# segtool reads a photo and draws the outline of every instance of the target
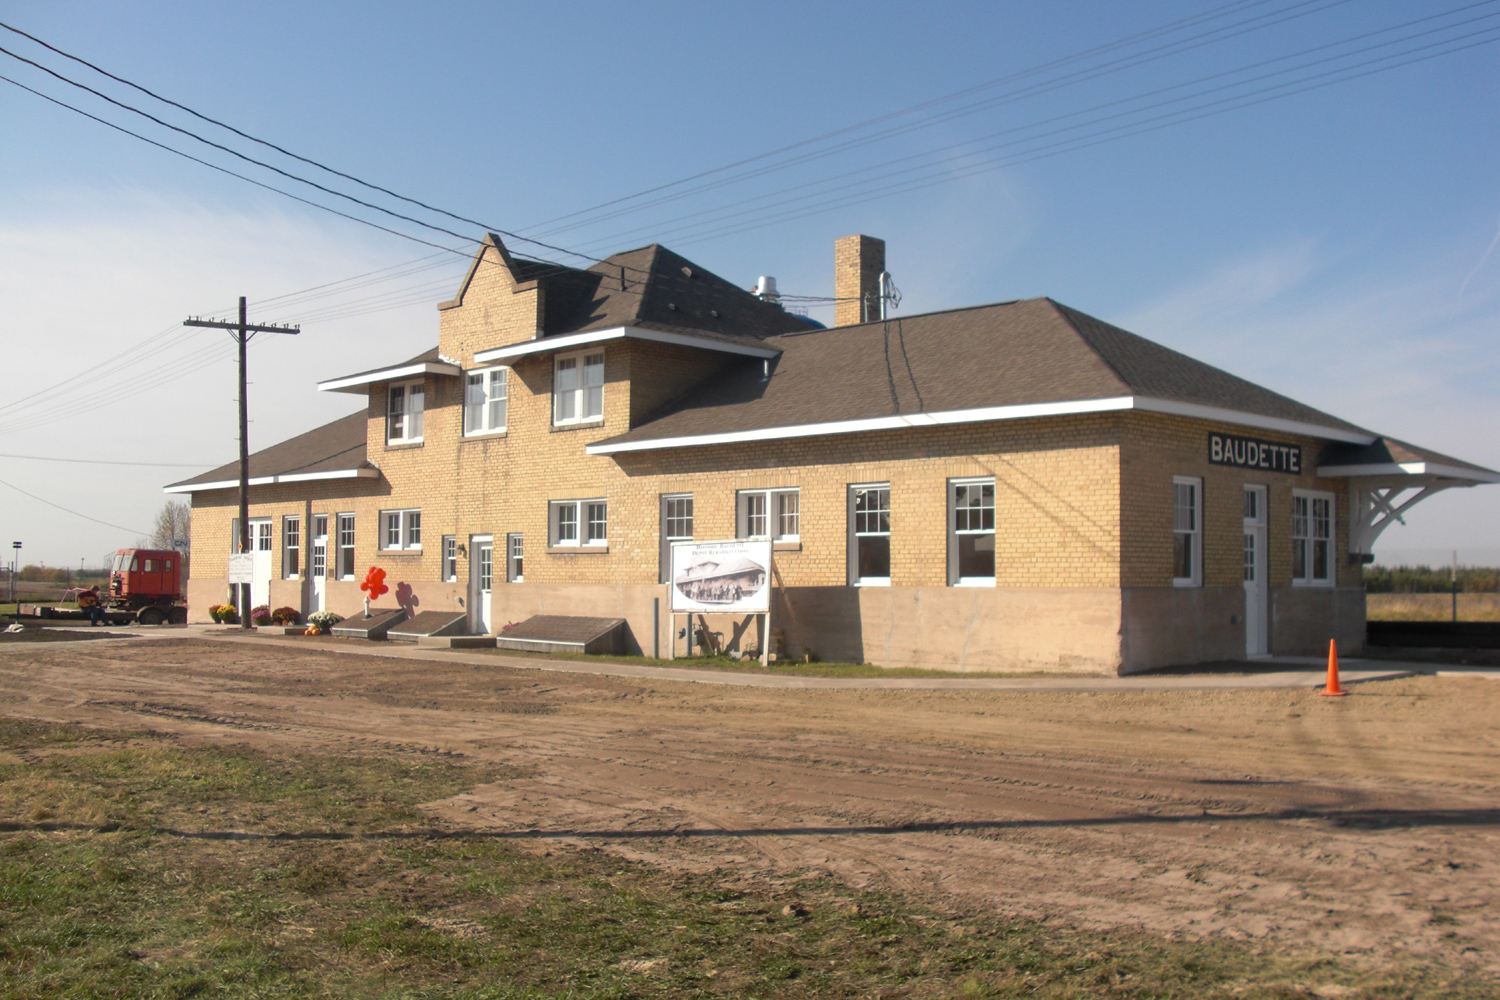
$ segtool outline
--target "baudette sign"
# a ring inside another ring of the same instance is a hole
[[[1248,438],[1228,434],[1210,433],[1208,437],[1210,462],[1215,464],[1293,474],[1300,474],[1302,470],[1302,450],[1300,446]]]

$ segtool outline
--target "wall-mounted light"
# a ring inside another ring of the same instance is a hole
[[[459,543],[456,548],[457,555],[464,558],[467,558],[467,552],[466,547],[463,543]]]

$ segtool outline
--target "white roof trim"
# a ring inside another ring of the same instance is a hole
[[[625,326],[573,334],[541,338],[478,352],[474,356],[475,364],[481,364],[552,351],[557,351],[604,341],[628,338],[683,346],[766,359],[777,357],[781,352],[772,348],[760,348],[691,335]]]
[[[248,480],[248,486],[257,486],[308,481],[362,478],[378,478],[380,474],[376,468],[361,468],[312,473],[298,473],[259,477],[253,477]],[[187,483],[164,487],[164,493],[190,493],[221,489],[237,488],[239,484],[238,478],[230,480],[216,481],[204,483]]]
[[[318,391],[357,391],[375,382],[389,381],[424,374],[433,374],[449,376],[457,376],[461,374],[461,370],[457,365],[431,361],[413,363],[356,375],[347,376],[328,380],[317,383]]]
[[[600,455],[634,451],[783,439],[789,438],[1013,419],[1131,409],[1132,397],[1115,397],[1101,400],[1007,406],[929,413],[922,413],[757,429],[748,431],[683,436],[642,441],[588,445],[585,453]]]
[[[1480,483],[1500,483],[1500,474],[1485,470],[1469,469],[1442,464],[1421,461],[1400,463],[1377,463],[1350,465],[1318,466],[1317,476],[1327,478],[1405,476],[1429,476],[1470,481]]]
[[[759,441],[915,427],[973,423],[1137,409],[1362,444],[1370,444],[1376,438],[1312,424],[1211,407],[1138,396],[1123,396],[1100,399],[990,407],[848,420],[626,442],[588,445],[585,452],[594,456],[626,452]]]
[[[1347,431],[1318,424],[1252,414],[1234,410],[1169,400],[1138,396],[1134,397],[1136,409],[1227,423],[1362,445],[1372,444],[1377,436],[1365,432]]]

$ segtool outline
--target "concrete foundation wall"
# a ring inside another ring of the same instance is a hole
[[[1075,673],[1115,673],[1120,667],[1120,595],[1111,588],[912,588],[792,587],[777,590],[771,627],[784,633],[784,654],[797,659],[810,652],[823,660],[962,671],[1035,670]],[[540,613],[626,618],[629,626],[628,653],[635,655],[686,653],[686,644],[675,633],[687,624],[684,616],[671,623],[666,587],[521,583],[497,588],[492,595],[495,630]],[[743,650],[760,644],[757,616],[694,615],[694,628],[705,627],[728,650]],[[651,645],[652,599],[661,600],[658,645]]]
[[[1365,594],[1362,587],[1314,588],[1271,588],[1271,652],[1277,655],[1318,655],[1327,654],[1329,639],[1336,640],[1341,654],[1351,655],[1360,652],[1365,644],[1366,622]]]
[[[1246,643],[1243,621],[1245,598],[1243,586],[1227,587],[1177,588],[1164,587],[1126,588],[1122,593],[1123,621],[1123,661],[1120,674],[1137,673],[1156,668],[1219,660],[1239,660],[1245,657]]]

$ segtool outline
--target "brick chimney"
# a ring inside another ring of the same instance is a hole
[[[835,307],[835,326],[853,325],[880,319],[880,275],[885,269],[885,244],[883,240],[863,235],[852,235],[837,240],[835,246],[835,294],[838,300]]]

